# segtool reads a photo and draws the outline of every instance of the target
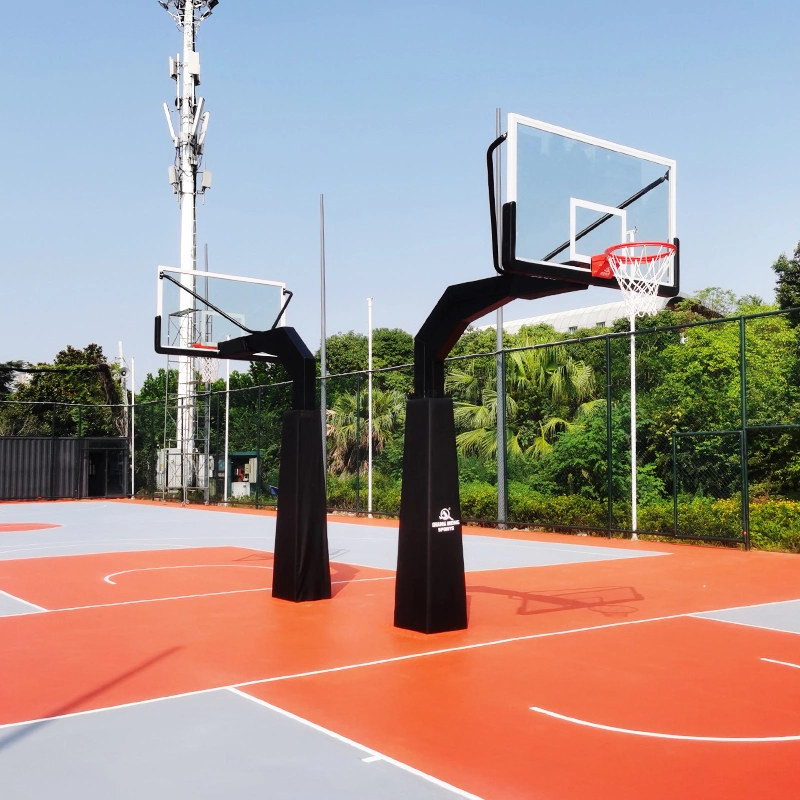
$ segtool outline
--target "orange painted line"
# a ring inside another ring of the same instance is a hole
[[[740,630],[689,617],[639,626],[601,629],[576,636],[555,637],[351,671],[247,687],[244,691],[489,800],[538,797],[604,800],[671,800],[676,797],[729,798],[733,797],[786,798],[800,795],[800,774],[785,767],[800,757],[800,742],[740,743],[672,741],[592,729],[531,711],[531,707],[545,708],[567,716],[631,730],[718,737],[792,736],[800,733],[800,683],[792,673],[758,661],[758,655],[766,651],[788,660],[800,656],[800,636],[757,630]]]
[[[60,524],[44,523],[0,523],[0,533],[15,532],[23,532],[47,529],[62,527]]]

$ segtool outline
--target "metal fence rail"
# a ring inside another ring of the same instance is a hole
[[[800,550],[800,462],[800,365],[797,330],[789,324],[788,312],[770,312],[637,330],[637,534],[751,546],[751,527],[760,546],[769,546],[779,528],[790,531],[777,547]],[[580,531],[607,536],[630,535],[632,531],[629,331],[616,331],[450,358],[446,366],[447,391],[455,401],[463,518],[489,524]],[[277,504],[281,417],[290,406],[290,387],[286,382],[226,390],[222,381],[194,398],[200,430],[190,457],[193,485],[169,476],[175,464],[186,470],[186,453],[175,459],[174,387],[155,400],[126,407],[0,402],[0,484],[10,493],[23,468],[13,453],[13,440],[28,437],[69,450],[69,440],[100,436],[123,438],[131,452],[132,468],[126,491],[142,497],[263,507]],[[412,364],[325,377],[327,406],[319,421],[326,429],[329,508],[357,515],[398,515],[400,502],[405,404],[413,384]],[[39,497],[68,491],[60,474],[71,456],[30,461]],[[505,396],[505,464],[497,451],[497,396]],[[371,376],[373,431],[369,439],[367,396]],[[497,392],[498,364],[506,392]],[[367,467],[371,451],[373,468],[370,485]]]

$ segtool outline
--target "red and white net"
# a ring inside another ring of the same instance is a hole
[[[610,247],[605,251],[606,255],[629,311],[632,316],[648,316],[656,313],[662,308],[657,290],[672,267],[676,249],[675,245],[662,242],[631,242]]]

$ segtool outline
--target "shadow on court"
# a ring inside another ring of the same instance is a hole
[[[516,611],[517,615],[533,615],[565,611],[585,609],[598,613],[605,617],[625,617],[640,610],[631,604],[645,599],[633,586],[605,587],[594,587],[564,591],[546,592],[527,592],[501,588],[474,585],[466,587],[468,592],[504,596],[520,602]]]
[[[172,655],[183,648],[174,646],[156,655],[87,693],[54,710],[48,717],[29,724],[21,723],[23,727],[4,737],[0,738],[0,751],[13,745],[22,739],[36,732],[43,727],[52,723],[58,718],[81,708],[84,703],[102,694],[106,691],[126,681]]]

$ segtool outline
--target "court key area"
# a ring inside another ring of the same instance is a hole
[[[800,794],[800,571],[796,555],[471,528],[465,536],[469,629],[429,636],[393,627],[396,522],[329,517],[333,599],[298,605],[270,597],[275,519],[272,513],[190,508],[135,501],[0,503],[0,796],[4,798],[218,798],[601,798],[789,798]]]

